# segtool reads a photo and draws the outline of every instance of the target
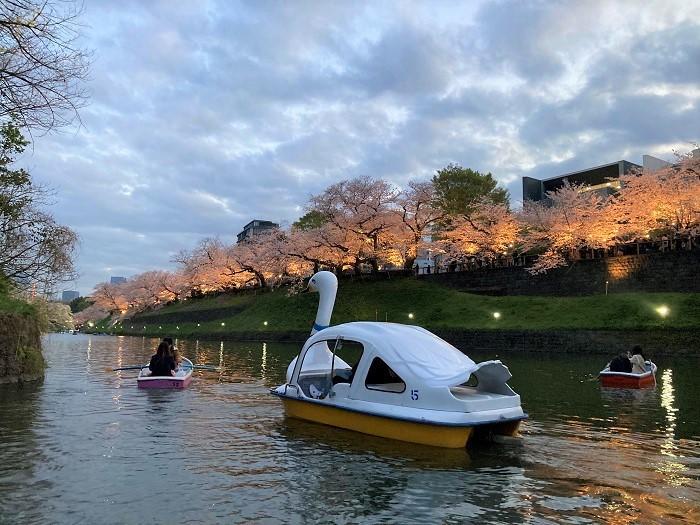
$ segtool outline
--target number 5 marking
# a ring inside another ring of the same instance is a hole
[[[414,401],[419,399],[419,390],[417,389],[412,389],[411,392],[411,399],[414,400]]]

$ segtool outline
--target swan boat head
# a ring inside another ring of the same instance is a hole
[[[307,290],[319,293],[319,302],[315,319],[310,335],[312,336],[318,332],[329,327],[334,306],[338,287],[338,281],[336,275],[328,271],[321,271],[316,273],[310,278]],[[328,355],[332,356],[330,349],[326,348],[321,351],[314,352],[319,355],[309,356],[310,360],[317,360],[319,363],[328,361]],[[289,383],[298,358],[295,357],[289,365],[287,371],[286,378]]]
[[[329,326],[335,302],[338,285],[337,277],[332,272],[326,271],[320,271],[313,275],[309,281],[308,286],[308,291],[314,291],[319,293],[319,303],[315,321],[311,333],[311,335]]]

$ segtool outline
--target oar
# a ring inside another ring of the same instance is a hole
[[[116,368],[112,368],[112,371],[129,370],[138,370],[149,367],[149,365],[131,365],[129,366],[122,367]]]
[[[149,368],[149,365],[130,365],[132,366],[127,366],[115,368],[112,368],[112,371],[131,370],[140,370],[145,368]],[[218,371],[222,368],[212,365],[193,365],[193,368],[196,369],[207,370]]]
[[[221,367],[216,366],[212,365],[193,365],[193,368],[198,369],[205,370],[220,371]]]

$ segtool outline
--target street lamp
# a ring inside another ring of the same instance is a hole
[[[670,311],[669,307],[665,305],[661,305],[654,310],[663,318],[667,317],[670,313]]]
[[[495,320],[496,318],[496,320],[500,319],[501,316],[500,312],[493,312],[493,314],[492,314]]]
[[[414,318],[414,314],[413,313],[409,313],[408,316],[409,319],[413,319]]]

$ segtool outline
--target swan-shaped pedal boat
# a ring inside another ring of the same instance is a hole
[[[645,363],[646,372],[642,373],[620,372],[610,371],[610,362],[599,374],[601,386],[607,388],[626,388],[630,389],[653,388],[656,384],[655,375],[658,367],[652,362],[648,360]]]
[[[456,348],[427,330],[417,326],[378,322],[351,322],[329,327],[337,286],[336,276],[329,272],[319,272],[310,279],[309,288],[320,293],[319,309],[312,334],[288,368],[286,382],[270,392],[281,398],[288,416],[387,438],[440,447],[455,448],[465,447],[474,436],[515,435],[521,420],[527,418],[522,409],[519,396],[506,383],[512,377],[507,367],[497,360],[476,363]],[[355,364],[351,365],[340,356],[351,356]]]

